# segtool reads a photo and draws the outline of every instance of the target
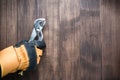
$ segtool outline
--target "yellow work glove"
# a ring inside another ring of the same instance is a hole
[[[42,57],[43,50],[46,46],[44,42],[45,41],[35,41],[35,40],[30,42],[29,44],[29,42],[24,40],[25,41],[22,41],[13,46],[11,46],[0,51],[0,76],[3,77],[8,74],[11,73],[13,73],[17,71],[26,71],[33,70],[38,63],[39,63],[40,59],[41,55]]]

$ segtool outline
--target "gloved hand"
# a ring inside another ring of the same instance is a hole
[[[40,61],[40,57],[42,56],[43,50],[46,46],[45,42],[43,41],[36,41],[34,40],[30,42],[23,40],[25,41],[22,41],[13,46],[11,46],[2,50],[1,52],[0,50],[0,66],[1,68],[0,73],[1,77],[3,77],[8,74],[11,73],[13,73],[17,71],[26,71],[33,70],[35,67]]]

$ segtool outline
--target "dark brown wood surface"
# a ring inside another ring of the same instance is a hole
[[[24,74],[23,80],[120,80],[120,0],[0,0],[0,51],[4,48],[14,44],[22,40],[28,40],[32,31],[34,19],[42,17],[46,18],[47,22],[43,32],[44,34],[44,39],[46,43],[47,46],[43,56],[40,63],[34,71],[29,72]],[[4,80],[13,80],[13,79],[17,80],[16,78],[16,74],[12,74],[4,78]]]

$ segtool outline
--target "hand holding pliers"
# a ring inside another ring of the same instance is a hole
[[[43,35],[42,31],[44,26],[46,22],[44,18],[38,18],[40,19],[36,19],[34,22],[34,26],[31,36],[29,40],[24,40],[16,44],[4,49],[0,51],[0,76],[3,77],[10,73],[13,73],[17,71],[21,71],[20,72],[33,70],[40,61],[40,57],[42,56],[43,50],[46,46],[45,42],[43,40]]]

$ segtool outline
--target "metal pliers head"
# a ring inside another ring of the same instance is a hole
[[[42,31],[44,26],[45,26],[46,20],[45,22],[45,18],[39,18],[35,20],[34,23],[34,27],[30,38],[28,42],[30,42],[34,40],[41,41],[43,40],[43,35]]]

